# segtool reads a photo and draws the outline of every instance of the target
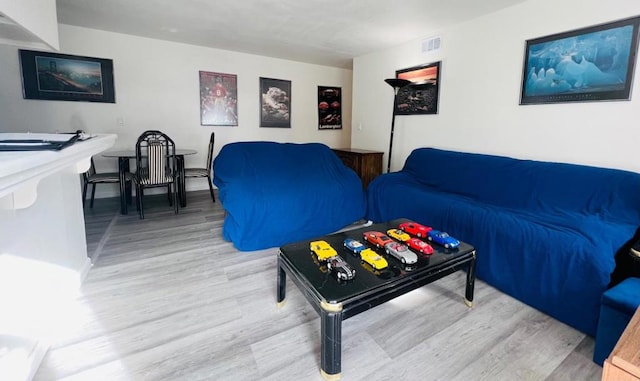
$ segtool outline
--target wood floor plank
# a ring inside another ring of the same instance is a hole
[[[320,318],[295,285],[288,279],[286,304],[281,308],[276,307],[276,248],[250,252],[240,252],[222,238],[224,211],[219,202],[212,203],[208,191],[188,193],[188,206],[176,216],[164,196],[151,197],[145,208],[145,219],[140,221],[133,205],[128,216],[119,215],[119,203],[114,199],[96,199],[94,208],[85,210],[88,252],[95,261],[78,297],[65,308],[66,319],[55,332],[52,345],[35,377],[36,381],[153,380],[236,380],[320,381]],[[478,279],[473,306],[470,310],[463,304],[465,273],[459,272],[343,321],[342,372],[344,381],[409,380],[541,380],[553,381],[600,380],[602,369],[590,360],[593,350],[593,339],[502,293]]]

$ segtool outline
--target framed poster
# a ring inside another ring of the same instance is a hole
[[[260,127],[274,127],[291,128],[290,120],[291,100],[291,81],[285,80],[266,78],[260,77]]]
[[[526,41],[520,100],[520,105],[576,102],[626,100],[630,98],[638,41],[638,28],[640,16],[622,20],[538,38]]]
[[[341,109],[342,105],[341,98],[341,87],[318,86],[318,130],[333,129],[342,129],[342,114]]]
[[[200,88],[200,105],[201,125],[206,126],[238,126],[237,101],[237,76],[233,74],[229,74],[201,71],[199,72]]]
[[[439,81],[441,62],[437,62],[399,70],[396,71],[396,78],[406,79],[414,83],[413,84],[402,88],[398,91],[398,98],[396,111],[396,115],[434,114],[438,114]]]
[[[109,59],[95,58],[47,52],[26,50],[19,50],[23,89],[23,98],[28,99],[98,102],[115,103],[115,97],[113,67],[113,61]]]

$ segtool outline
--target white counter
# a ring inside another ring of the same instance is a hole
[[[72,298],[91,267],[87,252],[81,189],[81,174],[87,170],[92,156],[108,149],[115,143],[116,135],[99,135],[87,140],[76,143],[60,151],[0,152],[0,303],[3,311],[0,315],[0,352],[27,353],[25,376],[16,378],[28,380],[33,374],[45,352],[48,331],[55,329],[55,317],[60,315],[64,298]],[[3,369],[0,355],[0,380],[10,371],[12,376],[22,373],[22,369],[12,370]],[[0,134],[0,139],[16,138],[15,134]],[[60,300],[56,307],[51,305],[53,300]],[[35,134],[24,135],[29,138],[37,138]]]

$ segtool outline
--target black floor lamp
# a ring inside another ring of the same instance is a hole
[[[391,128],[389,149],[388,158],[387,173],[390,173],[391,159],[392,149],[394,133],[395,121],[396,114],[398,93],[399,89],[411,84],[413,83],[409,80],[397,78],[390,78],[385,80],[385,82],[394,88],[394,97],[393,112]]]

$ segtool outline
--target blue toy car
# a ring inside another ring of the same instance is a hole
[[[430,242],[434,242],[448,249],[453,249],[458,247],[460,243],[458,240],[448,235],[448,233],[436,230],[432,230],[427,233],[427,238]]]
[[[359,241],[351,238],[348,238],[344,240],[344,247],[348,249],[350,251],[355,254],[359,254],[362,250],[366,249],[366,246]]]

